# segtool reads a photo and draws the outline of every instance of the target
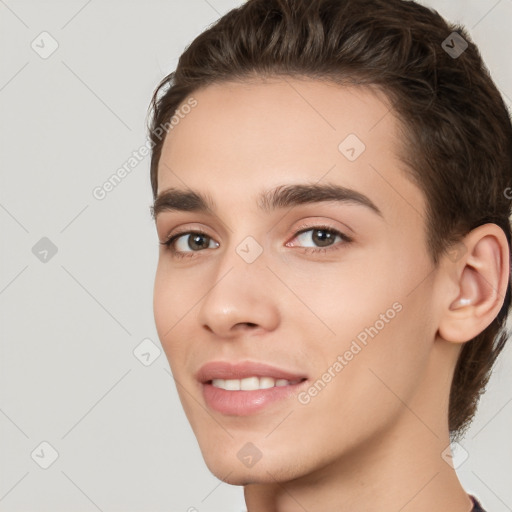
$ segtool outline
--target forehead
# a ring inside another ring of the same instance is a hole
[[[259,190],[289,182],[317,182],[324,177],[348,187],[371,190],[377,187],[383,201],[397,201],[397,194],[403,193],[413,201],[422,201],[421,192],[407,179],[397,155],[402,147],[401,125],[391,110],[388,99],[380,90],[357,86],[344,86],[317,80],[284,77],[266,80],[260,79],[243,82],[230,82],[211,85],[197,91],[192,95],[197,105],[188,111],[170,131],[165,139],[159,164],[158,178],[159,192],[171,187],[184,187],[211,192],[215,196],[215,191],[228,193],[231,186],[238,192],[243,188],[256,194]]]
[[[232,153],[237,142],[243,142],[243,147],[237,148],[241,151],[258,150],[265,144],[266,153],[279,148],[281,153],[292,144],[295,152],[295,143],[302,141],[321,142],[324,146],[341,138],[345,132],[357,134],[365,142],[373,142],[385,135],[388,142],[395,142],[396,120],[390,113],[387,97],[376,88],[343,86],[317,80],[284,77],[271,79],[253,79],[247,82],[230,82],[214,84],[194,92],[192,96],[196,101],[196,106],[179,115],[178,123],[173,125],[164,142],[163,153],[177,153],[183,139],[200,138],[204,150],[213,148],[204,145],[210,142],[215,145],[215,154],[225,157]],[[227,139],[228,134],[234,138]]]

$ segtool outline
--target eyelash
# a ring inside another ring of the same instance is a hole
[[[182,231],[169,236],[165,242],[158,242],[165,247],[171,252],[173,257],[178,258],[194,257],[197,253],[203,251],[188,251],[186,252],[176,251],[173,247],[174,242],[183,235],[201,235],[209,237],[207,233],[200,231]],[[304,233],[310,231],[325,231],[335,236],[339,236],[343,241],[343,245],[352,242],[352,238],[337,230],[329,226],[319,225],[313,226],[303,226],[299,227],[293,238],[295,238]],[[302,247],[303,252],[310,254],[317,254],[340,249],[340,244],[324,247]]]

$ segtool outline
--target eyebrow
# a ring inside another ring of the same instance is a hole
[[[333,184],[293,184],[279,186],[273,189],[262,192],[257,199],[258,206],[263,212],[268,213],[281,209],[307,204],[326,202],[352,203],[364,206],[379,216],[383,217],[379,208],[365,195],[355,190]],[[194,190],[170,188],[158,195],[150,209],[153,218],[156,219],[160,213],[168,211],[179,211],[205,213],[216,211],[216,205],[211,197]]]

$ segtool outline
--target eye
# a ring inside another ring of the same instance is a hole
[[[343,245],[352,241],[350,237],[333,228],[324,226],[316,226],[298,231],[292,241],[286,245],[293,246],[303,247],[306,252],[324,252],[328,250],[335,250],[339,248]],[[206,249],[218,248],[221,245],[204,232],[188,231],[190,232],[183,232],[172,235],[164,242],[160,242],[160,244],[168,247],[174,257],[178,258],[187,256],[192,257],[196,253]],[[294,243],[296,239],[299,243]],[[336,242],[343,242],[342,244]]]
[[[161,242],[162,245],[168,246],[175,255],[179,256],[183,253],[197,252],[205,249],[218,247],[219,243],[213,240],[211,237],[204,233],[200,232],[187,232],[183,233],[179,233],[171,236],[165,242]]]
[[[298,245],[307,249],[311,252],[315,252],[323,249],[324,251],[330,247],[335,246],[336,242],[342,242],[346,243],[351,242],[351,238],[350,238],[339,231],[330,227],[316,226],[298,232],[294,239],[300,243],[296,244],[292,241],[291,245],[293,246]]]

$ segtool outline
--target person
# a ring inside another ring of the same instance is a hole
[[[457,476],[451,447],[464,436],[506,337],[505,323],[510,305],[512,130],[510,115],[465,27],[448,23],[434,10],[407,0],[248,0],[201,33],[183,52],[176,68],[156,88],[150,106],[152,212],[160,245],[154,288],[154,321],[183,406],[209,470],[222,481],[243,487],[248,511],[465,512],[483,510],[476,497],[467,494]]]

